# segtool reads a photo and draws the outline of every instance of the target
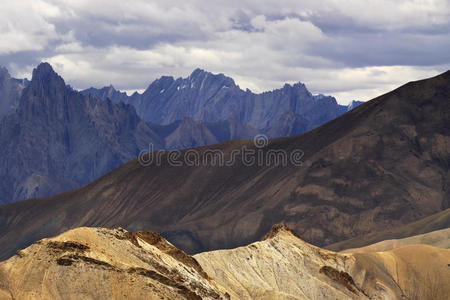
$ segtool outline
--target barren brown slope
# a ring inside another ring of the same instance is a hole
[[[43,237],[55,235],[70,228],[81,226],[121,226],[131,230],[151,228],[160,232],[176,245],[190,252],[239,246],[258,240],[275,223],[285,221],[296,230],[303,239],[317,245],[327,245],[338,241],[405,224],[449,208],[450,194],[450,71],[435,78],[409,83],[394,91],[374,99],[339,118],[309,133],[294,137],[273,140],[262,150],[281,149],[289,153],[298,148],[304,152],[304,166],[244,165],[240,155],[233,166],[222,167],[209,164],[194,167],[184,166],[180,167],[170,166],[164,156],[161,166],[144,167],[134,160],[81,189],[44,199],[37,199],[0,207],[0,249],[3,258]],[[228,158],[232,150],[244,146],[254,150],[253,142],[234,141],[197,149],[201,154],[208,149],[222,150]]]

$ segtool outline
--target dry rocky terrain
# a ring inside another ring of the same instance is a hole
[[[179,250],[156,233],[145,231],[133,233],[123,229],[77,228],[56,237],[42,240],[23,250],[18,251],[12,258],[0,263],[0,299],[217,299],[443,299],[450,294],[450,250],[424,245],[410,245],[383,252],[353,251],[355,253],[338,253],[316,247],[304,242],[283,225],[273,227],[263,240],[240,248],[207,252],[192,257]]]

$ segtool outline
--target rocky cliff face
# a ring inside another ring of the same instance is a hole
[[[24,91],[18,105],[17,112],[3,119],[0,129],[0,149],[2,153],[0,160],[0,202],[9,202],[33,197],[46,196],[84,185],[104,174],[108,171],[136,157],[141,149],[145,149],[150,142],[158,148],[163,148],[162,142],[146,123],[142,122],[131,105],[118,104],[82,95],[67,87],[63,79],[54,72],[50,65],[42,64],[33,71],[33,79]]]
[[[5,116],[13,113],[17,109],[22,91],[29,83],[26,79],[22,80],[15,79],[11,77],[6,68],[0,66],[0,120]]]

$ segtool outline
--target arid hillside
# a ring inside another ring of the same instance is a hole
[[[429,245],[445,249],[450,249],[450,228],[430,232],[402,239],[395,239],[382,241],[374,244],[359,248],[348,249],[341,251],[347,253],[376,252],[389,251],[401,247],[409,245],[419,245],[417,244]]]
[[[15,256],[0,264],[0,299],[193,299],[227,299],[226,295],[214,284],[194,259],[177,249],[157,234],[150,232],[131,233],[122,229],[77,228],[54,238],[41,240],[28,248],[17,252]]]
[[[401,226],[390,227],[384,230],[376,231],[365,235],[350,239],[341,241],[327,246],[325,248],[330,250],[337,251],[346,250],[352,248],[359,248],[379,242],[385,243],[388,240],[394,240],[405,241],[407,238],[415,236],[430,237],[433,239],[424,244],[429,244],[442,247],[444,245],[448,245],[448,240],[442,239],[444,240],[438,239],[437,241],[433,241],[435,234],[427,235],[429,233],[436,232],[450,228],[450,209],[447,209],[440,212]],[[423,243],[423,238],[420,242]]]
[[[450,270],[447,264],[450,259],[450,250],[424,245],[408,246],[385,252],[353,253],[338,253],[318,248],[299,239],[285,226],[276,225],[262,240],[240,248],[201,253],[192,257],[179,250],[156,233],[145,231],[133,233],[120,228],[115,229],[93,228],[77,228],[54,238],[41,240],[28,248],[17,252],[11,259],[0,263],[0,299],[182,299],[436,299],[446,299],[450,291]]]

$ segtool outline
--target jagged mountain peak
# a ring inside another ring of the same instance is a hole
[[[189,77],[190,78],[195,78],[201,75],[208,74],[212,74],[208,72],[203,69],[199,68],[196,68],[191,74]]]
[[[43,96],[43,93],[54,93],[58,90],[60,91],[65,89],[66,85],[63,78],[57,74],[49,63],[45,62],[38,65],[33,71],[30,87],[33,92],[35,96],[39,95]]]
[[[247,124],[258,129],[264,129],[272,126],[279,121],[282,115],[291,111],[300,116],[309,124],[296,134],[303,133],[306,128],[313,128],[339,116],[347,111],[347,107],[338,105],[336,99],[330,96],[318,95],[313,95],[302,82],[287,84],[280,88],[261,93],[254,93],[249,90],[243,91],[232,78],[221,73],[215,74],[197,67],[189,76],[184,78],[180,77],[163,76],[152,82],[142,94],[136,93],[129,97],[124,97],[123,101],[134,105],[138,114],[143,120],[154,124],[165,125],[188,118],[204,122],[218,122],[229,120],[232,115],[236,115],[242,124]],[[116,97],[112,102],[118,102],[120,97]]]
[[[112,84],[108,85],[110,86],[106,86],[101,89],[105,91],[109,94],[113,93],[118,92]]]
[[[200,68],[196,68],[186,79],[190,80],[194,80],[199,78],[208,77],[228,77],[222,73],[219,73],[215,74],[206,70]]]
[[[92,87],[88,89],[82,91],[80,92],[84,95],[89,95],[92,97],[96,97],[102,99],[109,99],[114,103],[118,103],[123,102],[128,103],[128,97],[126,93],[116,89],[115,88],[111,83],[109,86],[105,86],[100,89],[97,89]]]
[[[33,74],[32,79],[38,78],[44,76],[59,76],[54,70],[52,66],[47,62],[42,62],[33,70]]]
[[[175,78],[171,76],[162,76],[151,83],[145,91],[144,94],[146,94],[150,93],[155,89],[159,90],[160,91],[164,90],[171,86],[175,81]]]
[[[286,223],[283,222],[278,224],[273,225],[269,232],[265,235],[263,236],[262,241],[274,238],[275,237],[282,234],[290,234],[296,237],[297,237],[297,235],[293,229],[289,227]]]
[[[171,91],[169,97],[178,93],[191,92],[197,93],[198,92],[206,92],[212,89],[215,90],[223,88],[232,88],[237,87],[233,79],[222,74],[216,74],[197,68],[186,78],[180,77],[175,79],[173,76],[162,76],[151,83],[142,95],[144,98],[149,97],[153,99],[158,97],[162,94],[165,99],[167,91]],[[143,106],[147,106],[149,104],[143,102]],[[138,93],[135,97],[139,97]],[[147,120],[148,121],[156,121],[154,120]]]
[[[282,88],[276,89],[271,90],[273,91],[267,91],[262,93],[262,95],[269,95],[274,93],[283,94],[291,94],[291,95],[303,98],[309,98],[313,97],[312,93],[308,90],[305,84],[301,82],[298,82],[293,84],[287,83],[285,83]]]
[[[155,81],[162,82],[174,82],[175,80],[173,76],[168,76],[164,75],[166,76],[162,76],[158,79]]]
[[[211,72],[209,72],[199,68],[196,68],[191,74],[186,80],[187,80],[194,83],[200,81],[200,80],[204,82],[205,81],[209,79],[211,79],[214,81],[223,81],[223,85],[228,87],[235,86],[237,86],[232,78],[227,76],[222,73],[215,74]]]
[[[300,82],[291,83],[293,84],[289,83],[285,83],[283,86],[283,89],[296,89],[294,88],[301,89],[306,89],[306,85],[303,83],[299,81]]]

